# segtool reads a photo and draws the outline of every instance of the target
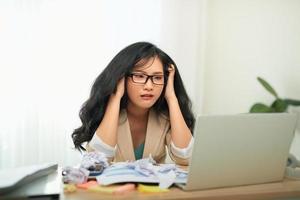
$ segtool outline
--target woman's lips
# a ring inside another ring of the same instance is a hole
[[[145,95],[141,95],[141,98],[144,100],[151,100],[154,96],[155,95],[147,94],[143,94]]]

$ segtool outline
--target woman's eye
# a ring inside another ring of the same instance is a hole
[[[157,80],[162,80],[162,76],[154,76],[154,79]]]
[[[135,74],[133,75],[137,78],[141,78],[140,79],[145,77],[145,75],[141,74]]]

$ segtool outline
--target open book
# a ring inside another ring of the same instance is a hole
[[[161,188],[167,188],[174,183],[186,183],[187,177],[188,172],[180,168],[174,164],[155,164],[155,160],[154,163],[151,157],[150,158],[138,160],[133,162],[121,162],[115,163],[105,169],[102,174],[96,177],[99,184],[104,185],[108,185],[116,183],[132,182],[147,183],[158,183]]]

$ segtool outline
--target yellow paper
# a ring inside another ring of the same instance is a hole
[[[107,193],[112,194],[114,192],[115,188],[113,187],[109,187],[95,186],[91,186],[93,187],[89,187],[88,190],[88,191],[97,192]]]
[[[64,192],[67,193],[71,193],[76,191],[77,190],[75,185],[73,184],[64,184]]]
[[[151,186],[147,185],[139,184],[137,188],[139,192],[148,193],[156,193],[163,192],[167,192],[170,190],[168,189],[162,189],[158,187],[160,186]]]

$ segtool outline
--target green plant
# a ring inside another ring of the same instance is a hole
[[[259,77],[257,77],[257,79],[266,90],[272,94],[275,98],[275,99],[271,105],[269,106],[266,105],[262,103],[255,103],[250,109],[250,113],[259,113],[278,112],[286,112],[288,107],[291,105],[296,106],[300,106],[300,102],[299,100],[287,99],[283,99],[278,96],[276,92],[271,86],[270,84],[263,79]]]

